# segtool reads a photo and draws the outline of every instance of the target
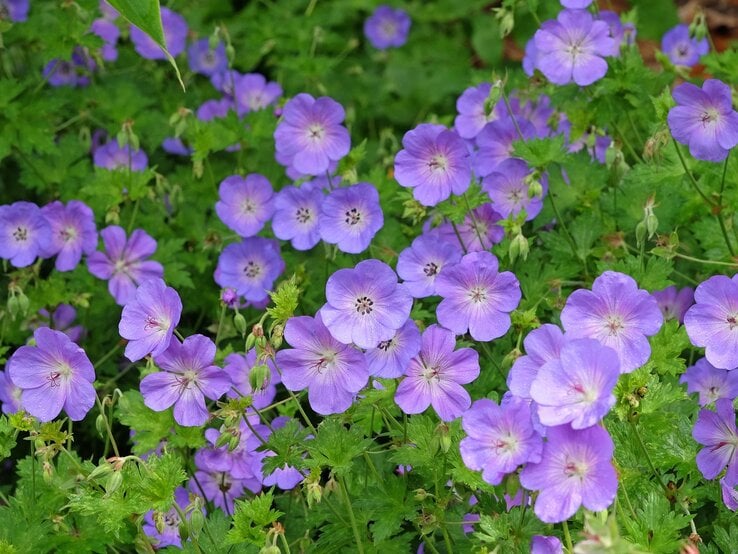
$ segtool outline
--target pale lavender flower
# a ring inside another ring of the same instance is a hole
[[[338,161],[349,152],[351,143],[348,131],[342,124],[345,114],[343,107],[336,101],[326,96],[317,98],[302,92],[286,103],[282,111],[282,118],[274,133],[276,151],[289,161],[288,165],[293,166],[299,172],[310,175],[319,175],[329,169],[331,161]]]
[[[51,421],[64,409],[71,420],[78,421],[83,419],[95,403],[95,390],[92,384],[95,380],[95,371],[85,351],[61,332],[42,327],[34,331],[35,346],[23,346],[17,349],[6,363],[7,375],[14,385],[22,389],[20,407],[43,422]]]
[[[190,491],[196,494],[204,494],[206,499],[211,502],[215,507],[220,509],[230,516],[234,513],[234,504],[235,500],[243,496],[246,488],[246,484],[244,480],[233,477],[227,472],[204,469],[199,469],[194,474],[188,485]]]
[[[189,156],[193,153],[193,149],[185,144],[181,138],[175,137],[166,137],[162,142],[162,149],[166,152],[173,155],[184,156]]]
[[[709,43],[706,37],[700,40],[690,37],[689,25],[683,24],[678,24],[663,35],[661,45],[661,49],[671,61],[675,65],[690,67],[696,65],[701,57],[709,52]]]
[[[402,140],[403,148],[395,157],[394,177],[401,186],[413,189],[413,197],[425,206],[434,206],[447,199],[453,194],[460,195],[468,189],[471,181],[471,169],[467,145],[460,136],[441,125],[431,124],[421,124],[405,134]]]
[[[568,336],[572,338],[593,338],[616,351],[620,362],[620,372],[628,373],[645,364],[652,352],[647,337],[656,334],[663,324],[663,317],[654,298],[647,291],[640,289],[632,277],[618,272],[606,271],[595,280],[591,290],[579,289],[572,293],[561,313],[561,322]]]
[[[542,425],[553,426],[570,423],[573,429],[583,429],[596,424],[609,412],[616,400],[613,391],[620,374],[620,365],[615,351],[593,339],[574,339],[564,343],[561,347],[559,357],[548,362],[541,367],[531,385],[530,394],[537,407],[538,416]]]
[[[264,175],[253,173],[244,177],[233,175],[226,178],[219,185],[219,200],[215,206],[216,212],[225,225],[243,237],[249,237],[258,233],[272,216],[274,211],[273,190],[270,182]]]
[[[726,508],[732,511],[738,511],[738,489],[736,488],[736,484],[731,484],[727,482],[725,478],[720,480],[722,497],[724,504]]]
[[[281,256],[278,241],[261,237],[244,238],[240,243],[227,245],[220,255],[214,277],[217,284],[223,287],[232,287],[249,302],[260,302],[268,298],[268,291],[272,289],[274,282],[284,270],[285,264]]]
[[[549,428],[540,463],[529,463],[520,474],[521,485],[530,491],[539,490],[534,507],[535,514],[545,523],[556,523],[564,521],[573,516],[581,505],[592,511],[606,510],[615,499],[618,485],[617,477],[612,461],[614,445],[606,430],[598,426],[594,426],[581,430],[573,430],[568,424]]]
[[[449,223],[445,223],[430,231],[430,235],[438,236],[439,239],[469,252],[486,251],[504,238],[504,229],[498,223],[503,217],[495,211],[491,203],[486,203],[469,212],[462,223],[456,225],[456,229]]]
[[[533,219],[541,212],[543,205],[543,196],[530,197],[529,192],[529,184],[527,179],[533,172],[523,160],[515,159],[507,159],[496,166],[492,173],[484,178],[482,182],[482,189],[487,192],[493,203],[493,208],[505,218],[517,215],[525,209],[527,222]],[[544,196],[547,190],[547,178],[544,173],[539,180],[543,190]]]
[[[25,267],[32,264],[36,258],[48,249],[51,241],[51,230],[39,207],[34,203],[19,201],[12,204],[0,206],[0,258],[10,261],[11,265],[15,267]]]
[[[258,364],[256,350],[252,348],[246,354],[232,353],[227,356],[224,361],[224,371],[230,376],[233,386],[227,393],[228,397],[235,398],[239,396],[252,396],[252,405],[258,409],[268,406],[274,399],[276,395],[276,385],[282,381],[279,374],[270,358]],[[263,365],[267,366],[266,379],[257,389],[252,388],[250,376],[253,369],[256,365]]]
[[[242,75],[235,79],[233,94],[238,115],[242,116],[250,112],[262,110],[276,103],[283,93],[282,87],[276,82],[268,82],[264,76],[258,73],[251,73]]]
[[[318,188],[307,186],[305,182],[301,187],[288,186],[283,188],[275,197],[274,205],[275,209],[272,220],[272,228],[276,237],[283,240],[290,240],[293,247],[298,250],[308,250],[312,248],[320,241],[319,218],[324,195]]]
[[[38,321],[33,321],[29,324],[29,328],[34,330],[40,327],[49,327],[55,330],[63,332],[66,335],[74,342],[79,344],[85,333],[85,329],[80,325],[73,325],[76,318],[76,309],[72,306],[68,304],[59,304],[51,313],[45,309],[40,309],[38,313],[42,320]]]
[[[604,21],[594,20],[589,12],[582,10],[567,10],[560,11],[556,20],[546,21],[534,36],[538,53],[537,60],[537,67],[553,84],[562,85],[573,82],[581,86],[586,86],[604,77],[607,71],[607,62],[603,59],[613,52],[614,40],[610,37],[609,26]]]
[[[117,226],[109,226],[100,232],[106,252],[94,252],[88,256],[87,261],[88,269],[92,275],[101,279],[108,280],[108,289],[118,305],[125,305],[135,294],[137,286],[150,279],[163,278],[163,268],[160,263],[147,259],[156,251],[157,245],[155,240],[143,230],[135,229],[127,239],[124,228]]]
[[[109,62],[114,62],[118,59],[117,42],[120,36],[120,31],[117,25],[113,22],[104,18],[100,18],[93,21],[90,28],[91,32],[101,38],[105,42],[101,48],[100,53],[103,60]]]
[[[524,346],[526,354],[516,359],[507,376],[507,383],[509,390],[513,395],[525,399],[531,399],[531,386],[541,368],[550,361],[559,359],[561,349],[565,342],[564,336],[560,328],[552,324],[545,324],[540,327],[531,331],[524,340]]]
[[[72,271],[79,263],[83,254],[90,255],[96,250],[98,238],[93,212],[87,205],[80,201],[72,200],[66,206],[59,201],[50,202],[40,210],[48,223],[51,231],[51,238],[43,257],[57,256],[55,267],[58,271]]]
[[[22,407],[21,405],[22,389],[16,385],[15,385],[6,372],[0,370],[0,402],[2,405],[2,413],[9,415],[18,412]]]
[[[391,340],[408,319],[413,301],[412,297],[398,282],[397,275],[387,264],[375,259],[369,259],[359,263],[353,268],[339,269],[326,282],[326,303],[320,310],[321,318],[333,337],[345,344],[353,343],[362,348],[375,348],[380,342]]]
[[[302,316],[290,318],[285,325],[284,338],[292,348],[280,350],[276,356],[277,367],[281,370],[282,382],[287,389],[293,391],[308,389],[308,400],[313,410],[319,414],[326,415],[343,412],[350,407],[356,394],[368,384],[369,372],[363,354],[352,347],[341,343],[334,338],[323,323],[319,312],[316,317]]]
[[[674,319],[683,324],[684,316],[689,308],[694,304],[694,290],[690,287],[685,287],[679,290],[673,285],[661,290],[652,292],[652,294],[656,299],[661,310],[665,320]]]
[[[456,106],[458,114],[455,118],[454,123],[454,127],[459,136],[465,139],[474,139],[486,124],[498,118],[493,110],[489,109],[489,96],[492,86],[490,83],[482,83],[466,89],[456,101]]]
[[[705,348],[705,357],[716,368],[731,370],[738,367],[738,274],[732,278],[722,275],[717,275],[708,279],[699,285],[695,291],[694,298],[696,302],[686,313],[684,317],[684,324],[688,335],[692,343],[696,346]]]
[[[235,93],[236,84],[238,80],[244,74],[232,69],[213,74],[210,78],[211,83],[215,89],[232,99]]]
[[[341,251],[354,254],[364,251],[369,245],[374,236],[384,224],[384,220],[377,190],[372,184],[363,182],[344,188],[339,188],[331,192],[321,205],[321,213],[319,223],[319,230],[321,238],[329,244],[336,244]]]
[[[248,423],[242,420],[237,428],[232,427],[219,430],[212,428],[205,430],[205,436],[210,445],[200,449],[195,454],[195,463],[198,468],[210,471],[223,472],[238,480],[253,493],[258,493],[262,487],[261,476],[255,472],[253,467],[256,453],[255,448],[261,445],[260,441],[254,437],[254,432],[265,439],[269,431],[268,427],[259,423],[259,418],[254,414],[243,417],[248,418]],[[222,432],[230,434],[229,442],[220,447],[216,444]],[[235,447],[230,447],[231,440]]]
[[[191,71],[210,77],[210,76],[221,73],[227,69],[228,65],[225,50],[225,45],[220,41],[215,48],[211,48],[209,38],[203,38],[191,44],[187,50],[188,61]]]
[[[165,352],[171,343],[174,329],[179,322],[182,310],[182,303],[175,289],[168,287],[161,278],[146,280],[135,290],[135,295],[123,308],[119,328],[120,336],[129,341],[125,349],[125,356],[134,363],[150,353],[155,357]]]
[[[540,461],[543,444],[542,437],[533,429],[530,405],[522,400],[509,402],[500,406],[488,399],[477,400],[462,416],[462,426],[467,436],[460,442],[460,453],[465,465],[473,470],[481,470],[484,481],[493,485],[499,485],[505,476],[515,471],[519,465],[529,462],[535,463]]]
[[[80,87],[89,85],[90,81],[89,75],[96,70],[97,65],[86,49],[76,46],[69,60],[54,59],[47,63],[43,70],[43,75],[47,80],[49,84],[55,87],[63,86]]]
[[[705,408],[700,409],[692,434],[695,441],[704,446],[697,455],[696,459],[697,467],[706,479],[715,479],[727,466],[727,471],[724,478],[728,484],[738,485],[738,431],[736,427],[736,416],[732,400],[725,398],[715,401],[716,411],[714,412]]]
[[[561,5],[568,9],[584,9],[588,7],[592,2],[592,0],[561,0]]]
[[[531,549],[530,554],[564,554],[563,546],[559,538],[552,536],[534,535],[531,540]]]
[[[714,368],[705,358],[701,358],[692,366],[688,367],[680,379],[680,383],[686,383],[688,393],[699,393],[699,402],[700,406],[706,406],[722,398],[733,400],[738,396],[738,371]]]
[[[229,98],[225,97],[224,98],[207,100],[200,105],[196,111],[196,117],[200,120],[205,122],[226,117],[230,110],[234,109],[233,101]]]
[[[732,108],[732,96],[730,86],[716,79],[707,79],[700,88],[691,83],[683,83],[675,88],[672,93],[677,105],[668,112],[667,121],[672,135],[677,142],[687,145],[692,156],[700,160],[718,162],[725,160],[730,150],[738,144],[738,113]]]
[[[435,280],[442,269],[446,266],[456,263],[461,259],[462,251],[460,245],[439,240],[431,234],[425,234],[416,238],[410,247],[403,250],[399,255],[397,263],[397,273],[403,279],[405,287],[414,298],[423,298],[435,294]]]
[[[619,56],[621,45],[625,44],[625,27],[621,21],[619,14],[613,11],[605,10],[600,10],[597,16],[598,19],[605,22],[608,26],[609,32],[609,36],[613,39],[612,44],[612,50],[610,53],[611,56]]]
[[[459,263],[445,267],[436,279],[436,291],[443,299],[437,308],[436,313],[439,323],[459,335],[469,332],[474,340],[489,341],[502,336],[507,332],[511,325],[510,312],[517,308],[521,298],[520,284],[512,272],[498,272],[498,259],[490,252],[482,251],[465,255]]]
[[[471,406],[471,398],[462,385],[470,383],[478,377],[480,370],[478,353],[469,347],[455,350],[456,342],[453,332],[434,324],[430,326],[423,332],[421,349],[418,355],[411,360],[405,376],[396,390],[395,401],[402,411],[408,414],[416,414],[421,413],[431,406],[442,420],[451,421],[462,415]]]
[[[115,138],[96,149],[93,155],[93,161],[96,166],[110,170],[115,170],[121,168],[136,172],[142,172],[147,168],[148,160],[146,153],[140,149],[134,151],[129,143],[121,147]]]
[[[142,530],[149,538],[153,540],[154,544],[157,549],[171,546],[182,548],[180,533],[181,518],[177,510],[174,506],[163,514],[163,528],[159,532],[154,519],[154,514],[153,509],[144,515],[144,521],[142,525]],[[186,489],[179,487],[174,491],[174,501],[183,513],[189,504],[189,494]],[[191,513],[186,513],[187,519],[191,516]]]
[[[393,338],[381,342],[374,348],[368,349],[365,353],[366,362],[371,375],[384,378],[395,378],[404,375],[411,359],[418,354],[421,344],[421,334],[414,320],[408,319],[406,323],[398,330]]]
[[[411,20],[407,12],[401,9],[395,9],[386,5],[380,5],[375,10],[371,16],[364,21],[364,34],[372,46],[378,49],[383,50],[393,47],[400,47],[406,43],[411,24]]]
[[[485,125],[475,139],[478,149],[473,158],[473,168],[476,175],[480,177],[484,177],[492,173],[499,164],[511,157],[513,149],[513,142],[521,139],[526,140],[536,137],[536,129],[530,122],[520,116],[516,117],[517,128],[509,116],[494,121]]]
[[[175,57],[185,50],[188,29],[186,21],[181,15],[165,7],[161,7],[161,18],[165,44],[169,53]],[[165,60],[166,56],[163,50],[145,33],[135,26],[131,24],[130,29],[130,38],[134,45],[136,52],[145,59],[156,60]]]

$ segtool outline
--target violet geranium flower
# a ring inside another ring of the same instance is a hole
[[[602,345],[595,339],[574,339],[563,343],[558,358],[548,362],[541,367],[531,385],[530,393],[537,406],[538,415],[541,423],[547,426],[553,426],[570,423],[573,429],[583,429],[596,424],[607,414],[616,401],[613,391],[620,374],[620,366],[616,353],[610,348]]]
[[[216,212],[225,225],[243,237],[249,237],[257,234],[271,217],[274,211],[273,190],[270,181],[261,174],[254,173],[243,177],[237,175],[227,176],[219,185],[219,200],[215,206]]]
[[[478,353],[469,347],[455,350],[456,342],[453,332],[434,324],[430,326],[423,332],[420,353],[411,360],[405,376],[396,390],[395,401],[402,411],[408,414],[420,414],[431,405],[443,421],[451,421],[462,415],[471,406],[471,398],[462,385],[470,383],[478,377],[480,370]]]
[[[530,404],[521,400],[512,401],[500,406],[488,399],[482,399],[475,402],[462,416],[462,426],[467,436],[461,440],[460,447],[461,456],[466,466],[473,470],[481,470],[484,481],[493,485],[499,485],[506,475],[515,471],[519,465],[529,462],[535,463],[540,461],[543,445],[542,437],[533,429]]]
[[[568,336],[572,338],[593,338],[616,351],[620,362],[620,372],[628,373],[645,364],[652,352],[647,337],[656,334],[662,326],[663,317],[655,299],[647,291],[640,289],[632,277],[618,272],[606,271],[593,282],[592,290],[579,289],[573,292],[568,299],[561,313],[561,322]]]
[[[258,73],[250,73],[241,75],[234,79],[234,86],[233,95],[238,115],[242,116],[247,113],[262,110],[271,105],[275,104],[283,92],[282,87],[276,82],[268,82],[264,76]]]
[[[30,0],[0,0],[0,13],[5,11],[10,20],[14,22],[25,22],[27,19],[30,6]]]
[[[257,357],[256,350],[252,348],[245,355],[238,353],[230,353],[224,360],[224,371],[230,376],[233,386],[227,393],[228,397],[235,398],[240,396],[252,396],[252,405],[258,409],[266,407],[273,401],[276,394],[276,385],[282,381],[270,357],[263,363],[268,369],[265,374],[267,378],[256,389],[252,388],[250,375],[257,363]]]
[[[458,245],[438,240],[430,234],[425,234],[414,239],[410,247],[403,250],[399,255],[397,263],[397,273],[403,279],[405,287],[414,298],[423,298],[435,294],[435,281],[438,275],[445,266],[455,264],[461,259],[462,251]]]
[[[191,44],[187,50],[188,60],[191,71],[210,77],[215,74],[221,73],[226,70],[228,66],[228,62],[226,56],[225,45],[220,41],[215,48],[211,48],[209,38],[203,38]]]
[[[521,298],[520,284],[512,272],[498,272],[498,259],[490,252],[480,251],[465,255],[459,263],[445,267],[436,279],[436,292],[443,298],[436,311],[438,322],[458,335],[469,332],[474,340],[489,341],[503,336],[511,326],[510,312],[517,308]]]
[[[45,253],[45,257],[57,255],[55,267],[58,271],[69,271],[74,269],[79,263],[83,254],[90,255],[96,250],[98,237],[93,212],[87,205],[80,201],[72,200],[65,205],[58,201],[45,205],[41,210],[49,225],[51,232],[51,238],[48,249]]]
[[[368,382],[369,374],[363,354],[352,347],[341,343],[333,337],[323,323],[320,312],[315,317],[301,316],[290,318],[285,325],[284,338],[292,348],[280,350],[276,356],[277,365],[281,372],[282,382],[288,390],[297,391],[308,389],[308,400],[313,410],[322,415],[341,413],[350,407],[355,396]]]
[[[127,239],[123,228],[118,226],[109,226],[100,232],[106,252],[94,252],[88,256],[87,261],[88,269],[92,275],[101,279],[108,280],[108,289],[118,305],[125,305],[135,294],[137,286],[149,279],[163,278],[163,268],[160,263],[147,259],[155,252],[157,245],[156,241],[142,229],[135,229]]]
[[[482,182],[482,188],[489,196],[493,203],[493,208],[504,218],[517,215],[525,209],[527,222],[533,219],[541,212],[543,205],[543,196],[530,197],[529,192],[528,176],[533,172],[523,160],[517,159],[507,159],[500,163],[491,174],[484,178]],[[540,180],[544,195],[547,189],[547,179],[544,174]]]
[[[696,302],[687,312],[684,317],[684,324],[688,335],[692,343],[696,346],[705,348],[705,357],[715,368],[732,370],[738,366],[738,274],[732,278],[722,275],[716,275],[708,279],[699,285],[695,291],[694,298]]]
[[[689,147],[690,154],[697,159],[706,161],[717,162],[725,160],[730,150],[738,144],[738,113],[732,107],[731,88],[720,80],[708,78],[700,88],[691,83],[683,83],[675,88],[672,93],[677,105],[668,112],[667,121],[672,135],[676,141]]]
[[[84,350],[68,338],[64,333],[41,327],[34,331],[35,346],[23,346],[17,349],[6,363],[7,375],[14,384],[22,390],[20,407],[43,422],[51,421],[64,409],[71,420],[78,421],[83,419],[95,403],[95,390],[92,384],[95,379],[95,371]]]
[[[272,228],[276,237],[283,240],[290,240],[292,247],[298,250],[308,250],[312,248],[320,241],[319,222],[319,217],[324,194],[316,187],[307,186],[305,182],[301,187],[288,186],[281,189],[275,198],[274,205],[275,209],[272,221]]]
[[[360,262],[353,268],[346,268],[336,271],[326,282],[326,303],[320,310],[322,320],[334,338],[345,344],[353,343],[362,348],[375,348],[382,341],[391,340],[408,319],[413,301],[411,296],[398,282],[396,273],[382,261],[371,259]]]
[[[74,342],[79,344],[86,332],[85,328],[80,325],[74,325],[76,317],[76,310],[72,305],[66,304],[60,304],[50,312],[45,309],[40,309],[38,313],[40,317],[40,321],[33,321],[29,323],[29,328],[34,329],[41,327],[49,327],[55,330],[63,332],[66,335]]]
[[[661,43],[661,49],[667,56],[674,65],[690,67],[696,65],[701,57],[709,52],[709,43],[706,37],[700,40],[690,37],[689,25],[683,24],[678,24],[663,35]]]
[[[727,467],[725,478],[726,482],[733,485],[738,484],[738,431],[736,427],[736,415],[733,405],[732,400],[723,398],[716,401],[716,412],[704,408],[700,410],[692,433],[694,440],[705,447],[697,455],[696,460],[697,466],[706,479],[715,479],[723,469]]]
[[[547,429],[547,441],[544,445],[542,457],[540,463],[529,463],[520,474],[521,485],[527,489],[540,491],[535,502],[534,510],[539,519],[547,523],[556,523],[564,521],[573,516],[581,505],[592,511],[599,511],[607,509],[615,499],[618,483],[616,473],[611,461],[614,449],[612,440],[605,429],[596,425],[582,430],[573,430],[568,424]]]
[[[209,414],[204,399],[218,400],[231,387],[231,380],[225,371],[214,365],[216,347],[212,340],[200,334],[187,337],[181,344],[177,338],[172,340],[166,350],[155,357],[155,362],[162,371],[150,374],[144,377],[140,384],[140,389],[146,405],[154,411],[163,411],[174,405],[174,420],[182,426],[200,426],[208,420]]]
[[[354,254],[364,251],[369,245],[374,236],[384,224],[384,220],[377,190],[372,184],[362,182],[349,187],[336,189],[329,194],[322,203],[319,227],[320,237],[329,244],[336,244],[341,251]]]
[[[145,514],[142,529],[145,534],[152,539],[157,549],[172,546],[182,549],[182,543],[180,533],[180,525],[182,522],[179,513],[175,507],[171,507],[167,512],[162,515],[163,527],[159,530],[154,519],[154,514],[153,509]],[[179,487],[174,491],[174,501],[183,513],[189,504],[189,494],[186,489]],[[190,514],[186,514],[189,518]]]
[[[11,414],[15,413],[21,409],[21,405],[22,389],[13,383],[6,372],[0,370],[0,402],[3,414]]]
[[[404,10],[396,9],[386,5],[380,5],[375,10],[371,16],[367,18],[364,24],[364,34],[372,46],[380,50],[384,50],[393,47],[400,47],[406,43],[411,24],[411,20],[408,14]]]
[[[233,288],[248,301],[256,303],[266,300],[274,282],[284,270],[285,265],[280,253],[278,241],[261,237],[251,237],[243,239],[240,243],[229,244],[220,255],[215,273],[215,281],[222,287],[229,287]]]
[[[537,52],[537,67],[553,84],[564,85],[572,81],[581,86],[589,85],[603,77],[607,71],[607,62],[603,59],[614,51],[614,39],[610,37],[609,26],[604,21],[594,20],[591,14],[584,10],[571,10],[565,9],[558,14],[557,19],[544,22],[541,28],[533,35]]]
[[[168,287],[162,279],[153,279],[146,281],[137,288],[134,297],[123,308],[119,328],[120,336],[129,341],[125,349],[125,356],[133,363],[151,353],[155,357],[165,352],[170,345],[174,329],[179,322],[182,310],[182,303],[175,289]]]
[[[475,139],[478,149],[473,158],[472,165],[477,176],[482,177],[489,175],[503,162],[511,157],[513,149],[513,142],[522,138],[526,140],[536,136],[536,128],[526,119],[520,116],[515,116],[515,122],[508,116],[491,122],[484,126]]]
[[[33,263],[39,255],[48,250],[51,239],[51,233],[50,228],[39,207],[33,203],[20,201],[9,205],[0,205],[0,258],[10,261],[11,265],[15,267],[25,267]]]
[[[100,54],[103,60],[109,62],[114,62],[118,59],[117,43],[120,36],[120,31],[118,27],[115,23],[104,18],[98,18],[92,22],[90,29],[91,32],[101,38],[104,42],[100,50]]]
[[[526,354],[516,359],[507,376],[507,383],[509,390],[513,395],[525,399],[531,399],[531,386],[541,368],[549,362],[559,359],[561,349],[566,341],[562,332],[558,327],[552,324],[545,324],[540,327],[531,331],[524,340],[524,346]]]
[[[665,320],[674,319],[683,324],[684,316],[687,311],[694,303],[694,290],[690,287],[685,287],[679,290],[674,286],[670,286],[666,288],[658,291],[653,291],[652,295],[656,298]]]
[[[486,124],[496,119],[495,111],[488,108],[489,95],[492,88],[491,83],[483,83],[466,89],[456,101],[456,106],[458,114],[455,118],[454,127],[459,136],[465,139],[474,139]]]
[[[563,546],[559,538],[554,536],[534,535],[531,539],[531,547],[530,554],[564,554]]]
[[[407,132],[402,139],[403,149],[396,155],[394,174],[397,181],[402,187],[413,188],[413,197],[425,206],[434,206],[447,199],[453,194],[460,195],[468,189],[471,181],[471,169],[467,145],[461,137],[441,125],[431,124],[420,124],[414,129]]]
[[[137,172],[141,172],[145,170],[148,163],[148,159],[146,153],[140,149],[134,151],[129,143],[121,147],[115,138],[106,143],[96,148],[93,155],[93,159],[95,166],[111,170],[130,168],[130,171]]]
[[[699,402],[700,406],[706,406],[722,398],[733,400],[738,396],[738,371],[714,368],[705,358],[701,358],[692,366],[688,367],[680,379],[680,383],[686,383],[688,393],[699,393]]]
[[[338,161],[348,153],[350,148],[350,136],[347,129],[342,125],[345,115],[343,107],[336,101],[326,96],[317,98],[302,92],[286,103],[282,111],[282,118],[274,133],[276,151],[282,155],[279,159],[289,159],[289,165],[301,173],[309,175],[318,175],[327,171],[332,161]]]
[[[406,323],[398,330],[392,339],[380,342],[375,348],[368,349],[365,353],[366,362],[371,375],[384,378],[395,378],[404,375],[411,359],[418,354],[421,344],[421,337],[419,329],[412,319],[408,319]]]
[[[164,41],[168,51],[174,58],[185,50],[188,27],[186,21],[183,16],[165,7],[161,7],[161,18],[164,37]],[[152,60],[166,60],[166,55],[159,45],[154,42],[150,37],[136,26],[130,25],[130,38],[134,45],[134,48],[141,57]]]
[[[491,203],[486,203],[470,211],[460,225],[456,225],[456,229],[448,222],[442,224],[435,229],[431,230],[429,234],[433,235],[438,234],[439,239],[469,252],[474,252],[487,250],[504,238],[504,228],[497,223],[502,219],[501,215],[494,210]]]

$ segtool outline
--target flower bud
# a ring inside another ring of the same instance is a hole
[[[274,349],[278,349],[281,345],[283,341],[284,327],[278,324],[273,327],[270,339],[270,343]]]
[[[238,301],[238,295],[236,290],[227,286],[226,288],[222,289],[220,299],[225,306],[230,308],[234,308]]]
[[[281,554],[280,548],[274,545],[269,545],[262,547],[259,552],[259,554]]]
[[[7,303],[7,311],[14,320],[19,312],[19,302],[17,296],[13,295],[8,298]]]
[[[529,246],[528,239],[521,234],[516,234],[512,239],[509,246],[509,256],[512,263],[519,257],[525,260],[529,252]]]
[[[53,478],[54,474],[54,467],[49,461],[44,461],[42,465],[42,472],[43,478],[46,483],[50,483]]]
[[[264,390],[269,383],[271,375],[271,370],[264,364],[257,364],[251,368],[249,375],[249,383],[252,389],[252,391],[257,392]]]
[[[436,428],[436,433],[438,438],[438,442],[440,450],[445,454],[449,451],[452,442],[448,425],[444,423],[440,423]]]
[[[414,491],[414,499],[419,502],[423,501],[430,496],[431,496],[425,489],[419,488]]]
[[[645,223],[648,234],[649,239],[656,233],[658,225],[658,220],[656,214],[650,213],[646,218]]]
[[[180,523],[178,527],[179,534],[182,544],[183,544],[188,540],[190,535],[189,531],[188,524],[187,522],[180,522]]]
[[[100,437],[101,437],[105,436],[106,431],[104,417],[101,413],[96,417],[95,422],[95,426],[98,433]]]
[[[111,495],[119,488],[122,483],[123,479],[123,474],[119,471],[113,471],[108,478],[105,485],[106,495]]]
[[[164,532],[165,526],[164,514],[156,509],[153,514],[153,519],[157,532],[161,534]]]
[[[30,302],[27,296],[20,290],[17,295],[19,315],[24,316],[27,314]]]
[[[231,435],[231,436],[228,442],[228,450],[231,452],[235,450],[239,445],[241,441],[240,433],[236,435]]]
[[[640,221],[636,226],[635,235],[636,233],[636,240],[639,247],[641,245],[646,241],[647,229],[645,221]]]
[[[198,537],[200,533],[204,526],[205,520],[204,516],[201,510],[197,506],[191,513],[190,517],[189,526],[190,532],[193,537]]]
[[[94,480],[102,477],[106,477],[114,471],[112,467],[109,463],[105,462],[97,467],[88,475],[87,480]]]
[[[215,448],[220,448],[228,444],[233,436],[234,435],[227,430],[224,430],[219,436],[215,443]]]
[[[244,316],[238,311],[234,316],[233,322],[236,329],[242,337],[246,332],[247,324]],[[247,350],[251,348],[247,344]]]

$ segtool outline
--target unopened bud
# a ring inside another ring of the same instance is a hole
[[[111,473],[106,482],[105,487],[106,493],[108,496],[114,493],[121,485],[123,480],[123,476],[121,471],[115,471]]]
[[[44,461],[42,465],[42,472],[43,478],[46,483],[50,483],[53,478],[54,474],[54,467],[49,461]]]
[[[646,226],[645,221],[640,221],[636,226],[635,232],[637,244],[640,246],[645,242],[648,231]]]
[[[269,545],[262,547],[259,552],[259,554],[281,554],[280,548],[274,545]]]
[[[430,496],[428,492],[424,489],[420,488],[414,491],[414,499],[419,502],[423,501]]]
[[[651,213],[646,218],[645,223],[649,239],[656,233],[658,226],[658,219],[655,214]]]
[[[257,392],[264,390],[270,381],[271,373],[270,369],[264,364],[257,364],[251,368],[249,375],[249,381],[252,391]]]
[[[261,323],[257,323],[253,325],[252,330],[252,334],[257,338],[263,337],[264,336],[264,332],[263,327]]]
[[[234,316],[233,320],[235,328],[242,336],[246,333],[247,325],[245,318],[239,311]],[[247,344],[247,349],[251,349],[250,348]]]
[[[528,184],[528,198],[538,198],[542,197],[543,193],[543,187],[541,183],[537,178]]]
[[[105,436],[106,432],[104,416],[100,414],[96,417],[95,422],[95,426],[98,433],[100,437],[101,437]]]
[[[215,443],[215,448],[220,448],[228,444],[233,436],[234,435],[226,430],[221,433]]]
[[[521,234],[516,234],[513,238],[510,243],[509,248],[509,256],[512,263],[519,257],[524,260],[526,259],[529,252],[529,246],[528,239]]]
[[[283,341],[284,327],[281,325],[275,325],[272,331],[270,338],[270,342],[273,348],[278,349],[282,345]]]
[[[155,510],[153,514],[153,518],[156,530],[159,534],[163,533],[166,525],[163,513],[157,510]]]
[[[20,290],[17,295],[19,315],[24,316],[27,314],[30,302],[27,296]]]
[[[492,113],[496,105],[500,99],[502,94],[502,81],[497,79],[492,85],[489,93],[485,101],[484,106],[484,112],[486,116]]]
[[[190,530],[193,537],[197,537],[200,533],[204,526],[205,520],[202,511],[198,508],[197,508],[191,512],[190,519]]]
[[[87,480],[94,480],[99,478],[106,477],[112,473],[113,469],[109,463],[105,462],[98,466],[88,475]]]
[[[241,439],[240,435],[231,435],[231,436],[228,442],[228,449],[231,453],[232,452],[239,446]]]
[[[13,295],[8,298],[7,303],[7,309],[12,318],[15,319],[19,312],[19,302],[17,296]]]
[[[451,446],[452,441],[451,440],[449,428],[447,424],[442,423],[437,426],[435,431],[438,438],[438,444],[440,449],[444,454],[448,452]]]
[[[182,544],[186,543],[190,535],[188,526],[188,522],[184,521],[185,522],[180,522],[179,527],[178,525],[179,536],[181,540]]]

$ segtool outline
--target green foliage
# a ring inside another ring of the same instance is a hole
[[[16,437],[17,433],[14,427],[10,423],[6,416],[2,415],[0,418],[0,462],[6,458],[10,457],[11,453],[16,444]]]
[[[277,510],[272,509],[273,499],[272,490],[256,496],[251,500],[236,501],[233,519],[233,526],[226,536],[226,544],[238,544],[245,543],[260,546],[264,544],[267,536],[265,528],[275,522],[284,514]]]
[[[307,468],[319,470],[327,467],[339,477],[347,475],[351,472],[353,461],[358,457],[371,445],[372,441],[363,437],[359,429],[355,427],[346,428],[339,418],[332,417],[324,420],[318,428],[316,436],[305,444],[310,457],[304,462]]]

